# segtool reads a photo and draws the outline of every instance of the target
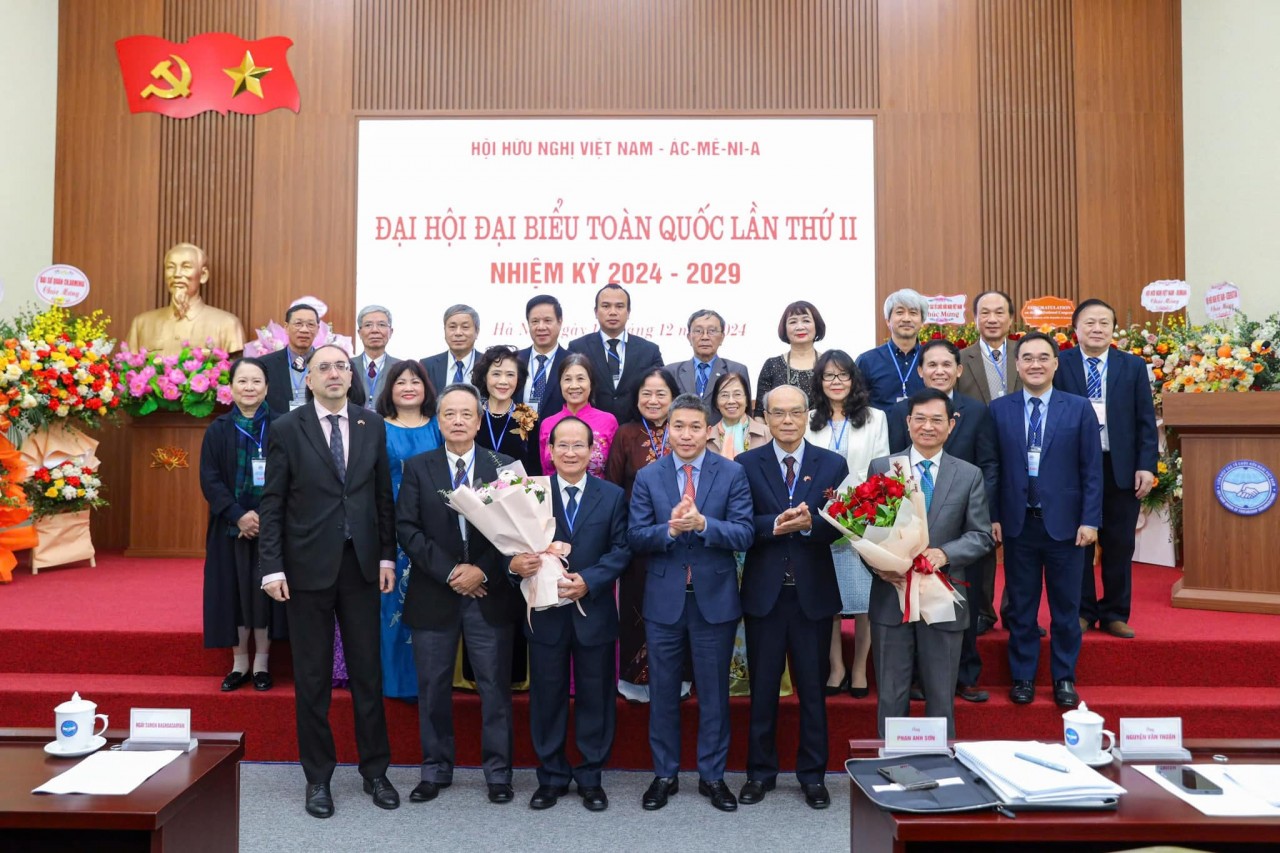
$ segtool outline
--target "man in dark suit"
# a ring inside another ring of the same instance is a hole
[[[751,691],[751,713],[747,763],[748,779],[738,797],[744,805],[758,803],[775,787],[779,764],[776,744],[779,688],[789,654],[792,683],[800,705],[800,741],[795,771],[808,805],[816,810],[828,807],[831,799],[824,782],[828,759],[828,738],[823,668],[830,646],[832,618],[840,611],[840,598],[830,546],[841,536],[835,527],[811,516],[823,506],[826,489],[838,487],[849,473],[845,457],[804,441],[809,403],[801,389],[784,384],[766,393],[765,416],[773,441],[735,458],[747,474],[753,505],[755,542],[746,555],[741,587]]]
[[[944,448],[948,454],[978,467],[982,472],[989,506],[997,486],[999,470],[993,423],[985,405],[956,391],[957,380],[965,374],[960,362],[961,351],[950,341],[932,340],[921,345],[919,371],[926,387],[940,391],[949,397],[955,410],[955,417]],[[983,611],[993,611],[988,590],[994,590],[996,559],[993,549],[967,569],[970,585],[968,589],[970,625],[965,628],[956,688],[957,695],[969,702],[986,702],[989,698],[988,692],[977,687],[983,665],[976,645],[976,637],[990,628],[995,621],[983,618]],[[909,429],[909,401],[901,401],[895,405],[888,418],[891,451],[896,454],[906,453],[912,444]]]
[[[357,331],[363,346],[363,352],[352,359],[353,371],[353,384],[359,383],[365,392],[367,408],[376,408],[377,399],[383,388],[382,378],[388,369],[401,360],[386,353],[386,347],[394,331],[389,309],[379,305],[369,305],[359,310],[357,318]]]
[[[595,311],[600,330],[580,337],[570,343],[568,351],[584,353],[592,360],[595,374],[600,380],[600,388],[595,389],[595,407],[613,414],[620,425],[638,418],[633,404],[643,375],[652,366],[662,367],[661,351],[655,343],[625,331],[630,309],[630,295],[622,286],[610,283],[596,293]]]
[[[1053,378],[1058,366],[1058,347],[1050,337],[1034,331],[1020,341],[1017,362],[1024,391],[994,400],[989,409],[995,423],[1000,463],[1000,481],[992,509],[993,521],[999,525],[1005,547],[1005,575],[1008,598],[1009,657],[1012,677],[1011,700],[1020,705],[1034,701],[1034,681],[1041,646],[1035,622],[1043,587],[1046,591],[1051,615],[1050,648],[1055,701],[1060,707],[1073,708],[1080,702],[1075,686],[1075,667],[1081,645],[1080,602],[1085,547],[1094,544],[1101,521],[1102,469],[1099,423],[1088,400],[1053,388]]]
[[[560,412],[565,403],[555,372],[557,362],[569,352],[559,344],[563,316],[561,306],[557,298],[546,293],[531,297],[526,306],[526,320],[532,344],[518,352],[518,357],[527,367],[527,377],[523,388],[518,391],[517,400],[525,403],[536,411],[540,420]],[[531,475],[546,473],[539,470],[528,471]]]
[[[923,555],[935,570],[946,575],[957,588],[966,582],[966,570],[994,548],[984,478],[980,468],[943,451],[957,415],[953,401],[939,389],[927,388],[914,393],[908,400],[908,426],[911,442],[905,456],[883,457],[870,463],[869,475],[890,473],[894,462],[900,462],[924,494],[930,543]],[[956,617],[952,621],[930,624],[922,620],[905,623],[895,587],[873,573],[869,615],[872,625],[872,641],[879,694],[877,716],[879,734],[883,737],[885,718],[908,716],[913,661],[918,661],[927,717],[946,717],[949,737],[955,737],[954,702],[963,636],[970,623],[967,601],[956,603]]]
[[[262,356],[261,360],[266,368],[268,386],[267,403],[274,414],[284,414],[305,404],[306,378],[306,366],[319,326],[319,314],[315,308],[305,303],[299,303],[288,307],[285,316],[285,326],[289,342],[285,348]]]
[[[412,802],[430,801],[451,784],[455,758],[452,710],[452,681],[460,635],[464,637],[481,702],[483,768],[491,803],[505,803],[513,800],[512,771],[511,649],[519,595],[506,576],[510,562],[478,531],[447,505],[447,493],[462,486],[487,483],[497,479],[497,469],[513,460],[477,446],[474,441],[482,416],[479,392],[469,384],[447,385],[437,402],[437,419],[445,446],[407,459],[396,509],[396,527],[400,544],[412,564],[402,619],[411,630],[418,681],[419,726],[423,753],[420,782],[409,795]]]
[[[684,658],[691,652],[699,706],[698,747],[699,791],[723,812],[736,810],[738,802],[723,780],[730,739],[728,683],[736,624],[741,615],[735,551],[747,551],[754,538],[751,491],[741,465],[705,450],[708,436],[705,404],[695,395],[682,395],[673,400],[668,420],[668,435],[673,453],[639,470],[632,490],[629,541],[633,552],[649,555],[643,606],[650,672],[650,744],[656,776],[641,800],[645,810],[661,809],[678,789],[680,753],[680,694]]]
[[[537,770],[539,786],[530,800],[531,809],[548,809],[568,793],[568,783],[575,779],[586,809],[604,811],[609,803],[601,781],[601,771],[611,751],[616,724],[616,643],[618,635],[616,580],[631,560],[627,536],[627,504],[621,487],[585,474],[594,437],[590,428],[572,415],[556,423],[549,440],[555,473],[551,478],[551,497],[556,523],[556,540],[570,544],[568,574],[559,583],[560,596],[576,604],[531,612],[525,626],[530,658],[530,735],[540,763]],[[574,677],[573,694],[575,736],[581,764],[571,768],[565,753],[569,718],[571,664]],[[523,577],[536,573],[541,559],[522,555],[512,560],[513,572]]]
[[[1054,387],[1089,399],[1101,426],[1102,462],[1102,525],[1097,534],[1101,549],[1102,599],[1098,599],[1094,573],[1095,545],[1085,547],[1080,618],[1082,631],[1095,624],[1115,636],[1132,639],[1134,632],[1130,625],[1132,559],[1136,542],[1136,526],[1142,499],[1152,490],[1158,459],[1158,438],[1150,379],[1144,359],[1111,347],[1115,323],[1114,309],[1102,300],[1086,299],[1075,309],[1073,321],[1080,347],[1061,354],[1061,367],[1054,377]]]
[[[724,340],[726,328],[724,319],[718,312],[708,309],[700,309],[692,314],[688,321],[688,339],[693,352],[693,358],[667,364],[665,369],[677,383],[680,393],[696,394],[704,400],[710,412],[710,421],[712,425],[719,422],[720,416],[711,395],[716,382],[720,376],[734,371],[743,377],[744,387],[751,388],[749,369],[745,365],[719,356],[719,350]]]
[[[978,295],[973,301],[974,321],[981,337],[976,344],[961,351],[961,365],[963,369],[957,387],[961,393],[989,405],[993,399],[1021,390],[1021,382],[1016,367],[1017,342],[1008,339],[1015,313],[1012,298],[1002,291],[988,291]]]
[[[465,304],[456,304],[447,308],[444,313],[444,332],[447,350],[420,360],[437,392],[451,384],[470,383],[472,371],[481,354],[475,347],[479,329],[479,315],[475,309]]]
[[[329,783],[337,759],[328,717],[331,696],[335,615],[341,627],[354,707],[356,738],[365,790],[382,809],[398,808],[399,796],[386,777],[390,751],[383,706],[380,649],[380,592],[390,592],[394,586],[395,518],[384,424],[379,416],[347,401],[351,377],[349,355],[337,346],[325,345],[310,355],[306,382],[314,400],[273,422],[260,515],[260,584],[273,599],[287,603],[294,671],[299,754],[307,781],[306,810],[315,817],[331,817],[334,809]]]

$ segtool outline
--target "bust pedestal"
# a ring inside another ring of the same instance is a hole
[[[208,507],[201,490],[199,476],[199,457],[204,434],[213,417],[198,418],[182,413],[156,412],[146,416],[132,419],[129,425],[130,466],[132,487],[129,497],[129,537],[125,555],[131,557],[200,557],[204,555]]]

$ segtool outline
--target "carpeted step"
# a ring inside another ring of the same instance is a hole
[[[196,729],[245,732],[247,760],[297,761],[292,683],[282,678],[271,691],[257,693],[248,687],[227,695],[219,691],[220,678],[190,677],[0,673],[0,718],[9,726],[48,726],[52,738],[54,706],[76,692],[97,703],[99,712],[110,715],[113,729],[127,727],[130,707],[190,707]],[[1242,736],[1244,719],[1248,718],[1250,737],[1280,738],[1280,688],[1161,688],[1081,684],[1080,691],[1090,707],[1102,714],[1113,731],[1120,716],[1182,716],[1186,738],[1222,738]],[[1050,691],[1042,690],[1030,706],[1014,706],[1003,691],[994,692],[990,702],[979,705],[956,701],[957,734],[966,739],[1020,738],[1061,739],[1061,711],[1052,702]],[[864,700],[836,697],[828,702],[831,769],[840,768],[849,739],[875,737],[875,694]],[[610,766],[644,770],[652,766],[647,742],[648,708],[618,701],[618,733]],[[413,764],[420,761],[416,704],[388,699],[386,705],[394,764]],[[480,704],[477,695],[459,692],[454,699],[459,765],[479,765]],[[355,762],[350,694],[335,690],[331,712],[340,761]],[[780,700],[779,755],[784,769],[793,767],[797,747],[798,703],[793,697]],[[745,765],[749,701],[738,697],[730,702],[733,732],[729,768],[740,771]],[[528,767],[536,763],[528,735],[528,696],[519,693],[514,697],[515,764]],[[682,705],[682,767],[696,768],[697,697]],[[913,713],[923,713],[923,704],[913,703]]]

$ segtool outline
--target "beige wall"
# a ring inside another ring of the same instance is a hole
[[[1186,276],[1192,287],[1192,319],[1204,319],[1203,294],[1210,285],[1225,280],[1240,286],[1245,313],[1259,317],[1280,311],[1280,152],[1280,16],[1278,0],[1183,0],[1182,13],[1186,238]]]
[[[10,316],[21,306],[35,300],[33,282],[36,273],[52,262],[53,216],[58,47],[58,2],[54,0],[0,0],[0,53],[7,71],[4,97],[0,99],[0,193],[0,282],[4,283],[0,316]]]

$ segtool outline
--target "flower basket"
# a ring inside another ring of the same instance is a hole
[[[38,540],[32,555],[32,575],[37,574],[39,569],[88,560],[91,566],[95,565],[95,554],[90,531],[90,510],[47,515],[36,520],[34,525]]]

